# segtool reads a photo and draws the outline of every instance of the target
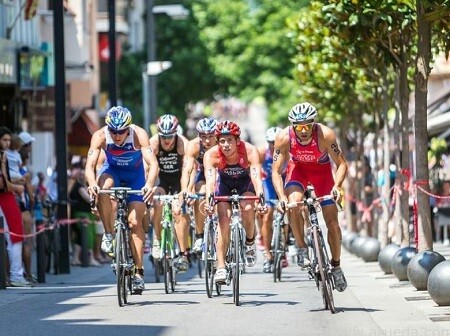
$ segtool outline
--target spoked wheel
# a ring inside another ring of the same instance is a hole
[[[125,253],[126,255],[126,250],[124,242],[124,237],[123,230],[119,229],[116,234],[115,241],[115,264],[117,289],[118,303],[121,308],[127,301],[127,290],[125,276],[125,266],[126,260]]]
[[[240,256],[240,247],[241,243],[240,236],[240,231],[236,227],[233,232],[234,236],[233,257],[232,259],[234,264],[233,265],[233,270],[232,268],[233,276],[233,300],[236,306],[240,306],[239,289],[240,266],[241,259]]]
[[[176,283],[176,270],[175,266],[174,261],[175,260],[171,259],[170,266],[170,271],[169,276],[170,274],[170,279],[171,291],[174,292]]]
[[[207,222],[205,226],[204,237],[204,248],[203,256],[205,279],[206,289],[207,295],[210,299],[212,296],[214,281],[214,260],[211,259],[214,253],[213,240],[213,233],[211,232],[210,223]]]
[[[168,295],[170,286],[172,269],[171,262],[170,258],[166,255],[166,252],[161,260],[161,261],[163,268],[164,284],[166,295],[167,293]]]
[[[316,249],[316,254],[320,279],[319,280],[319,286],[322,296],[323,301],[325,308],[329,310],[333,313],[336,313],[332,291],[331,280],[325,268],[324,257],[324,253],[322,249],[322,243],[318,232],[316,228],[313,228],[313,233],[312,231],[314,242],[314,246]]]
[[[281,226],[277,223],[276,222],[274,233],[274,237],[273,255],[274,263],[273,276],[274,282],[281,281],[281,253],[279,253],[280,249],[281,230]]]

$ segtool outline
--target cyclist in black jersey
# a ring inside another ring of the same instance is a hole
[[[169,113],[160,117],[157,121],[157,125],[158,133],[151,137],[150,142],[152,148],[157,158],[159,167],[159,181],[154,195],[178,194],[181,190],[181,186],[182,164],[188,141],[184,136],[177,134],[178,122],[177,118]],[[189,251],[187,250],[188,244],[188,223],[186,215],[181,214],[180,206],[179,202],[173,202],[172,205],[173,210],[176,234],[180,251],[180,255],[177,261],[176,266],[179,272],[185,272],[189,267],[188,257]],[[158,201],[154,201],[154,209],[153,218],[154,234],[152,254],[154,259],[158,259],[160,255],[161,224],[162,210],[163,204]]]

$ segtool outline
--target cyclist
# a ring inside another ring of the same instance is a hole
[[[343,154],[337,142],[335,132],[330,128],[316,121],[317,111],[315,107],[309,103],[305,102],[293,106],[289,113],[288,118],[292,125],[286,127],[277,135],[275,143],[274,158],[272,176],[274,186],[280,200],[280,211],[282,203],[300,201],[308,184],[313,184],[317,196],[322,196],[328,194],[334,195],[336,203],[342,200],[342,184],[346,176],[348,167]],[[328,242],[330,246],[332,271],[337,291],[344,291],[347,285],[346,279],[340,266],[341,244],[341,232],[338,221],[337,207],[331,199],[321,203],[323,214],[328,230]],[[300,210],[290,212],[290,223],[292,231],[298,245],[297,264],[301,267],[307,267],[310,263],[307,246],[304,239],[304,220]],[[288,160],[287,174],[285,184],[283,185],[282,173],[283,165]],[[336,165],[335,177],[333,177],[330,157]]]
[[[174,115],[167,114],[158,118],[157,123],[157,127],[158,133],[151,137],[150,143],[157,158],[159,166],[159,182],[157,187],[155,193],[159,195],[175,194],[181,191],[182,162],[185,154],[188,141],[184,136],[178,134],[179,126],[178,120]],[[174,201],[172,205],[177,239],[180,251],[179,256],[176,263],[176,267],[179,272],[186,272],[189,267],[189,263],[188,258],[189,252],[187,248],[188,244],[189,229],[188,225],[187,216],[182,214],[179,203]],[[155,200],[154,202],[153,217],[154,234],[152,255],[155,260],[160,258],[161,223],[163,203]]]
[[[198,137],[189,141],[183,164],[183,172],[181,180],[181,188],[182,192],[180,197],[184,194],[188,195],[193,188],[196,193],[205,193],[205,179],[203,162],[203,158],[205,151],[217,144],[214,132],[217,123],[215,119],[208,117],[199,120],[196,126]],[[201,252],[202,250],[205,215],[199,208],[199,202],[194,202],[194,214],[196,226],[196,239],[193,246],[193,252]],[[197,166],[195,177],[192,179],[191,177],[195,167]],[[180,198],[180,202],[184,201]]]
[[[126,107],[114,106],[107,113],[105,120],[106,125],[92,135],[90,146],[87,157],[85,173],[90,196],[98,198],[98,212],[103,223],[105,232],[102,238],[101,248],[105,253],[113,254],[113,239],[115,215],[111,198],[108,194],[98,194],[98,190],[122,186],[129,187],[133,189],[142,189],[144,195],[129,195],[128,200],[129,208],[128,219],[132,234],[131,245],[136,269],[136,273],[131,287],[135,293],[140,293],[145,289],[143,263],[143,251],[145,239],[145,234],[141,223],[146,207],[144,202],[149,202],[151,199],[158,170],[157,160],[151,148],[146,131],[136,125],[132,124],[132,115]],[[104,161],[96,177],[96,169],[99,159]],[[147,179],[145,175],[144,161],[149,166]]]
[[[262,164],[262,180],[264,191],[264,195],[267,197],[266,202],[268,206],[268,212],[259,218],[261,239],[264,247],[264,253],[263,272],[268,273],[272,272],[273,262],[273,257],[271,253],[271,241],[273,232],[272,227],[274,208],[274,203],[270,201],[276,199],[277,195],[273,186],[271,175],[272,175],[272,166],[273,160],[274,142],[277,134],[281,131],[281,127],[270,127],[264,135],[268,145],[258,148],[259,157]]]
[[[240,139],[241,131],[239,126],[234,122],[227,120],[216,125],[215,134],[218,143],[204,154],[204,162],[206,182],[206,194],[210,195],[215,191],[216,196],[230,196],[235,189],[239,195],[259,195],[263,193],[263,189],[260,175],[261,167],[257,150],[255,146]],[[219,223],[217,246],[217,270],[215,274],[215,282],[222,285],[225,281],[227,276],[225,265],[225,258],[230,238],[230,205],[225,202],[218,202],[217,208]],[[246,265],[251,268],[256,262],[255,239],[255,217],[253,205],[254,201],[241,201],[242,213],[242,223],[246,233],[245,249],[246,253]],[[265,214],[268,208],[264,205],[258,202],[258,211]],[[204,209],[211,214],[215,210],[208,205]]]

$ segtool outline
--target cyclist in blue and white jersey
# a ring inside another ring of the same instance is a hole
[[[128,219],[132,234],[131,246],[136,269],[136,273],[131,287],[135,293],[141,293],[145,287],[143,276],[143,258],[145,235],[142,223],[142,219],[146,209],[145,203],[150,201],[154,192],[154,185],[158,171],[158,163],[149,142],[147,132],[142,128],[132,123],[132,117],[130,112],[127,108],[120,106],[114,106],[107,113],[105,120],[106,125],[92,135],[90,147],[87,157],[85,173],[88,186],[88,191],[91,197],[98,197],[98,210],[104,226],[105,234],[103,235],[101,247],[103,251],[109,254],[113,253],[113,241],[115,213],[111,198],[108,194],[98,194],[98,190],[122,186],[134,189],[142,189],[143,195],[130,195],[127,200],[129,205]],[[96,175],[96,167],[103,148],[105,154],[104,163]],[[148,167],[147,178],[145,173],[144,162]]]

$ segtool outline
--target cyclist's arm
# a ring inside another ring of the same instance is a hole
[[[261,175],[261,165],[259,153],[256,147],[250,144],[246,143],[247,152],[247,156],[250,164],[250,175],[252,182],[254,186],[256,195],[258,196],[263,193],[263,189]]]
[[[157,160],[152,148],[146,131],[139,127],[135,126],[135,130],[141,149],[142,155],[147,167],[146,178],[146,186],[149,188],[153,188],[158,174],[159,169]]]
[[[89,187],[97,185],[96,178],[96,172],[95,174],[98,158],[99,160],[100,153],[102,149],[102,145],[105,141],[104,132],[103,128],[94,133],[91,138],[90,147],[88,151],[85,169],[85,175],[87,183]]]
[[[198,156],[199,149],[198,148],[196,139],[189,141],[187,148],[186,154],[184,155],[183,162],[181,182],[181,190],[186,193],[192,186],[192,173],[194,169],[195,165],[195,157]]]
[[[323,138],[326,149],[336,166],[335,178],[335,182],[334,186],[337,188],[342,188],[342,185],[347,174],[348,169],[348,165],[341,149],[337,142],[335,132],[331,129],[325,126],[322,126]]]
[[[216,180],[217,176],[217,169],[219,162],[219,158],[217,152],[218,148],[217,144],[210,149],[205,152],[204,157],[204,163],[206,186],[206,197],[209,197],[210,193],[214,193]]]
[[[289,156],[289,138],[288,127],[287,127],[279,133],[276,138],[275,142],[273,158],[272,173],[272,180],[274,187],[279,199],[281,200],[285,198],[284,189],[284,185],[282,175],[285,163]]]

